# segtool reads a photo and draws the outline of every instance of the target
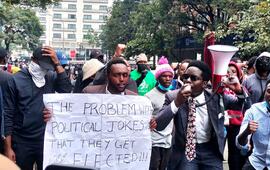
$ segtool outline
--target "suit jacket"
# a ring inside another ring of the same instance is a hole
[[[180,89],[168,92],[165,97],[165,102],[156,119],[157,123],[157,130],[163,130],[171,120],[174,117],[175,133],[175,143],[173,149],[172,157],[179,159],[181,154],[185,151],[186,136],[188,117],[188,104],[187,102],[181,105],[176,113],[174,114],[171,109],[171,103],[176,97]],[[215,94],[211,100],[207,103],[207,107],[209,118],[211,124],[212,130],[211,137],[210,141],[217,152],[217,155],[223,160],[223,154],[225,138],[224,133],[224,115],[222,109],[220,105],[220,95]],[[223,95],[223,102],[225,107],[229,108],[231,107],[241,109],[242,104],[245,98],[240,99],[236,97],[228,95]],[[205,90],[204,92],[206,101],[210,98],[211,92]]]
[[[82,92],[85,93],[90,93],[105,94],[106,92],[106,84],[104,85],[90,85],[84,88]],[[127,95],[136,95],[138,94],[130,90],[126,89],[125,88],[124,94]]]

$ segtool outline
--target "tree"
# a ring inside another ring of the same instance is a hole
[[[134,33],[133,39],[128,42],[128,49],[127,53],[130,55],[135,55],[143,52],[149,55],[164,55],[168,56],[172,47],[174,47],[176,37],[178,29],[178,24],[175,20],[177,16],[172,10],[174,3],[166,0],[157,0],[150,3],[143,3],[139,4],[137,11],[132,16],[132,22]]]
[[[270,2],[264,1],[265,2],[260,2],[259,4],[251,6],[248,10],[240,12],[239,15],[243,16],[238,21],[235,28],[233,29],[227,29],[223,27],[220,27],[218,36],[222,37],[226,36],[230,34],[234,34],[235,36],[235,45],[240,48],[239,54],[240,52],[240,57],[244,59],[247,59],[255,55],[257,55],[264,51],[269,51],[270,49],[270,26],[269,28],[270,22]]]
[[[2,26],[2,31],[0,34],[0,38],[1,42],[3,42],[9,52],[10,48],[10,45],[13,44],[22,45],[24,49],[25,48],[32,49],[39,45],[39,39],[43,32],[43,28],[40,24],[39,19],[36,17],[35,12],[29,9],[25,9],[17,6],[12,6],[8,4],[4,4],[4,5],[0,7],[0,13],[5,16],[0,18]]]
[[[102,47],[106,49],[113,50],[118,43],[127,43],[128,47],[126,53],[129,56],[135,55],[141,52],[144,52],[150,55],[162,55],[171,56],[173,55],[173,51],[179,41],[183,37],[190,36],[197,37],[197,39],[202,40],[206,30],[215,31],[220,24],[227,24],[230,18],[235,15],[238,11],[242,11],[246,9],[250,6],[250,0],[188,0],[174,0],[170,1],[166,0],[161,0],[141,1],[137,3],[133,0],[124,0],[122,1],[116,1],[113,7],[111,16],[108,20],[101,36],[102,42]],[[130,7],[131,4],[134,7]]]
[[[94,31],[95,30],[92,29],[88,30],[88,31],[85,37],[83,38],[85,39],[89,42],[87,43],[92,46],[93,49],[95,45],[98,46],[100,45],[99,42],[100,44],[99,40],[98,33],[94,32]]]
[[[48,5],[55,4],[56,4],[62,0],[2,0],[2,2],[5,2],[10,4],[11,5],[19,5],[31,7],[39,7],[43,9],[45,9]],[[1,3],[1,0],[0,1]]]
[[[100,39],[102,44],[102,48],[108,50],[112,53],[117,45],[117,44],[121,43],[122,44],[127,44],[132,38],[133,31],[134,27],[131,25],[130,14],[136,11],[138,4],[136,1],[132,0],[127,0],[119,1],[121,0],[116,0],[113,5],[111,13],[111,15],[108,19],[106,23],[103,27],[103,31],[100,35]]]
[[[181,20],[182,26],[194,35],[194,34],[201,39],[203,38],[203,34],[208,31],[215,31],[217,27],[221,24],[228,24],[230,18],[235,15],[238,11],[242,11],[247,10],[251,3],[250,0],[221,0],[223,1],[217,0],[179,0],[180,6],[180,11],[182,14]]]

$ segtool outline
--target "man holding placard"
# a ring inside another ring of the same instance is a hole
[[[104,85],[90,86],[86,87],[83,92],[92,94],[72,94],[68,95],[62,94],[52,94],[44,96],[44,103],[52,111],[46,110],[44,113],[46,118],[50,118],[53,112],[53,118],[47,124],[45,135],[44,148],[44,167],[54,164],[59,164],[64,166],[83,167],[106,170],[111,169],[123,170],[128,169],[148,169],[150,160],[151,150],[151,138],[149,128],[149,122],[151,117],[152,109],[151,102],[146,98],[139,96],[135,93],[126,89],[129,76],[129,72],[126,64],[121,58],[115,58],[108,63],[107,72],[108,83]]]

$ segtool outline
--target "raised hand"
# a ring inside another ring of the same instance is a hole
[[[117,44],[117,45],[114,56],[112,57],[121,57],[122,54],[126,48],[126,45],[124,44]]]
[[[251,120],[248,125],[248,129],[247,129],[249,133],[249,134],[254,133],[257,131],[258,127],[258,122],[256,122],[252,120]]]

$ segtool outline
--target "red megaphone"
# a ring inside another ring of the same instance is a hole
[[[228,65],[230,61],[233,56],[239,49],[239,48],[233,46],[225,45],[212,45],[207,47],[210,51],[212,56],[214,67],[212,78],[212,81],[213,91],[218,90],[218,85],[221,81],[222,77],[226,75],[227,73]]]

